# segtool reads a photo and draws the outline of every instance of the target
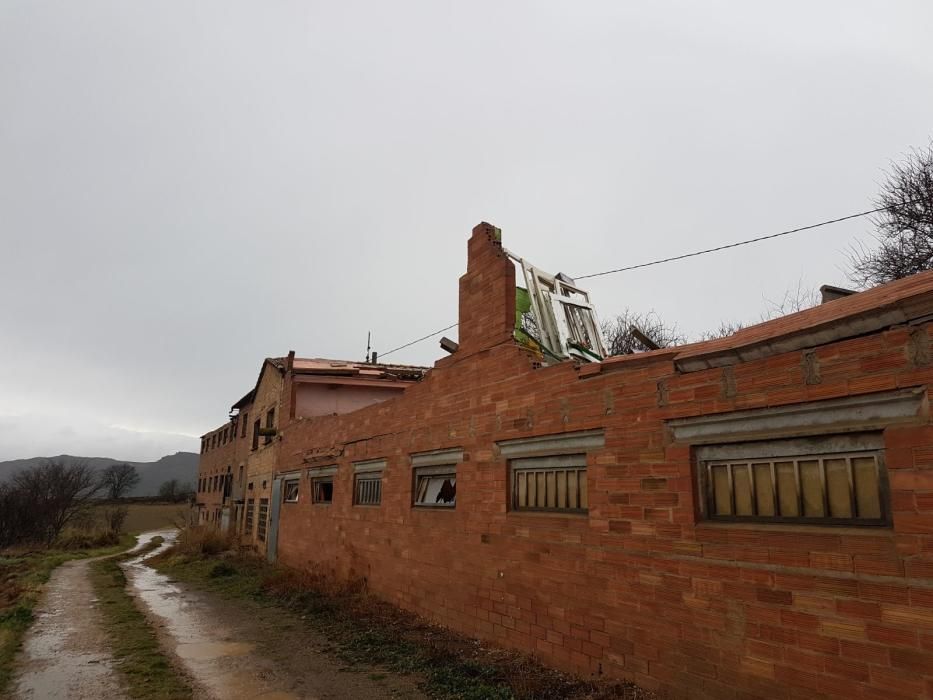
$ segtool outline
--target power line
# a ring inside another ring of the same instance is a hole
[[[866,216],[899,206],[914,204],[917,200],[895,205],[891,205],[861,212],[793,229],[693,252],[638,264],[601,272],[574,277],[575,280],[587,279],[661,264],[698,256],[772,239],[845,221]],[[378,355],[382,357],[433,337],[460,324],[455,323],[446,327]]]
[[[597,277],[656,265],[706,254],[775,238],[857,218],[880,212],[892,208],[891,205],[861,212],[801,227],[720,246],[652,261],[601,272],[574,277],[575,280]]]
[[[378,354],[378,357],[381,358],[392,353],[433,337],[443,332],[451,329],[459,325],[459,323],[455,323],[417,339],[392,349],[386,352]]]

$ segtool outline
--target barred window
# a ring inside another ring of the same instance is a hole
[[[255,499],[249,499],[247,502],[245,514],[245,522],[244,529],[246,534],[252,534],[254,523],[254,517]]]
[[[266,537],[269,505],[269,498],[261,498],[259,501],[258,515],[257,536],[260,541],[265,541]]]
[[[697,451],[702,492],[705,497],[705,516],[711,520],[802,523],[838,525],[886,525],[889,521],[887,481],[879,435],[871,436],[842,436],[703,448]]]
[[[333,492],[334,486],[333,481],[333,477],[312,478],[312,503],[331,503],[333,500]]]
[[[381,504],[382,482],[382,477],[386,464],[385,459],[376,459],[353,463],[354,473],[354,505],[377,505]]]
[[[298,502],[299,498],[299,479],[290,479],[283,482],[283,502],[290,503]]]
[[[355,478],[355,505],[377,505],[381,504],[382,476],[381,471],[373,473],[357,474]]]
[[[544,457],[534,457],[514,459],[510,460],[512,496],[512,509],[518,511],[553,511],[586,513],[588,508],[586,454],[569,454]]]

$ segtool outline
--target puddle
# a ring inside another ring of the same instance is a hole
[[[181,644],[175,649],[181,659],[203,660],[215,659],[222,657],[229,657],[244,656],[254,649],[252,644],[231,642],[227,643],[205,642],[207,643]]]
[[[17,671],[12,698],[30,700],[59,698],[73,700],[88,698],[123,698],[122,689],[114,674],[113,661],[107,648],[105,636],[99,625],[87,571],[89,560],[65,563],[53,573],[44,596],[37,609],[35,622],[26,635],[22,651],[17,660]]]
[[[157,549],[123,564],[127,578],[134,593],[162,624],[160,630],[171,642],[173,650],[193,679],[213,697],[225,700],[233,700],[261,698],[265,700],[297,700],[298,696],[275,689],[249,671],[253,645],[237,641],[232,632],[210,616],[205,605],[200,604],[196,593],[182,590],[166,576],[147,566],[144,561],[172,545],[177,537],[177,530],[146,532],[139,536],[138,548],[155,536],[163,536],[164,542]]]

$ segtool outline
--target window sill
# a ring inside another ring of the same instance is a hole
[[[328,506],[328,507],[332,505],[332,502],[313,502],[312,505],[317,506]]]
[[[695,525],[695,530],[748,530],[752,531],[779,534],[783,533],[857,535],[872,537],[890,537],[893,533],[893,529],[890,525],[866,526],[775,523],[732,522],[700,520]]]
[[[412,504],[412,510],[428,512],[456,512],[456,506],[454,505],[446,506],[448,505],[440,505],[418,504]]]
[[[525,518],[558,518],[565,519],[588,520],[588,511],[563,512],[557,511],[539,511],[509,510],[506,514],[507,517]]]

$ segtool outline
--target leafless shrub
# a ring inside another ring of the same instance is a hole
[[[10,483],[0,488],[0,546],[18,543],[35,543],[49,546],[58,538],[66,527],[81,522],[100,490],[100,483],[93,470],[85,463],[66,464],[54,461],[15,473]]]
[[[602,323],[601,328],[605,339],[608,355],[621,355],[644,351],[650,349],[639,339],[633,331],[633,327],[638,329],[652,340],[658,347],[668,347],[684,343],[686,338],[678,329],[676,324],[670,325],[666,324],[655,311],[644,313],[636,312],[626,308],[623,313]]]
[[[867,287],[902,278],[933,267],[933,143],[926,148],[912,150],[903,162],[893,164],[884,181],[881,192],[875,201],[876,206],[886,208],[873,217],[878,248],[872,251],[860,245],[850,251],[850,279],[861,287]]]
[[[103,509],[103,517],[105,525],[110,532],[119,534],[122,530],[130,510],[125,506],[115,505],[117,506],[109,506]]]

